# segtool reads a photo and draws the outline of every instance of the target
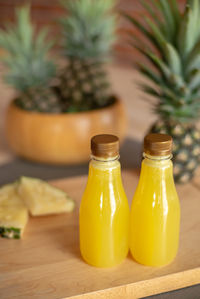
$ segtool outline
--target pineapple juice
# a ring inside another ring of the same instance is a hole
[[[178,249],[179,237],[180,209],[179,202],[173,178],[173,165],[170,159],[171,155],[165,156],[151,156],[147,154],[144,154],[145,159],[143,160],[140,178],[133,200],[131,210],[130,233],[130,250],[135,260],[142,264],[152,266],[161,266],[170,263],[175,257]],[[150,134],[154,136],[158,134]]]
[[[98,159],[93,158],[90,163],[88,181],[81,203],[80,210],[80,248],[83,259],[90,264],[97,267],[110,267],[119,264],[127,256],[129,245],[128,237],[129,225],[129,205],[122,185],[120,164],[116,156],[110,160],[103,161]]]

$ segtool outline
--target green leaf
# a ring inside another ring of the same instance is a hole
[[[157,42],[157,45],[158,43],[160,49],[163,49],[163,45],[166,41],[166,39],[162,32],[160,30],[155,24],[155,23],[151,21],[148,17],[145,17],[145,20],[151,29],[152,30],[152,34]]]
[[[198,37],[199,37],[200,31],[199,27],[200,23],[200,7],[199,0],[188,0],[187,4],[191,7],[193,18],[192,17],[193,23],[193,33],[195,41],[195,43]]]
[[[140,89],[146,93],[152,96],[154,96],[160,99],[160,93],[154,88],[145,84],[140,84]]]
[[[188,87],[193,90],[194,89],[198,87],[199,89],[200,87],[200,69],[197,69],[191,73],[189,80]]]
[[[164,96],[168,98],[169,98],[175,102],[177,101],[177,94],[173,92],[173,90],[164,85],[162,85],[161,88],[163,95]]]
[[[182,63],[179,54],[176,49],[172,44],[166,43],[164,44],[165,54],[165,55],[167,63],[169,66],[172,72],[173,72],[178,75],[181,75],[182,73]]]
[[[170,6],[169,1],[164,0],[160,0],[160,4],[163,15],[165,18],[166,25],[168,26],[171,34],[171,40],[175,39],[174,38],[175,30],[176,29],[174,16]]]
[[[186,76],[194,69],[200,68],[200,41],[198,42],[194,48],[191,53],[190,53],[188,58],[186,62],[186,67],[185,72]]]
[[[176,27],[177,25],[178,27],[180,22],[181,16],[178,5],[177,0],[171,0],[170,2],[172,13],[174,17],[176,23]]]
[[[166,34],[166,28],[161,21],[159,16],[158,13],[156,13],[151,4],[150,6],[149,3],[145,0],[141,0],[141,3],[142,5],[152,18],[157,24],[159,28],[163,31],[164,34]]]
[[[151,81],[156,84],[160,85],[162,82],[161,78],[158,75],[145,65],[140,63],[139,65],[138,63],[138,68],[141,73]]]
[[[31,25],[30,16],[30,7],[29,5],[25,5],[22,9],[20,8],[16,8],[17,24],[19,37],[24,46],[25,49],[30,50],[32,38],[33,38],[33,26]]]
[[[88,0],[68,0],[62,2],[67,11],[60,21],[62,28],[62,45],[64,50],[63,53],[66,57],[74,57],[80,59],[99,59],[103,60],[108,59],[112,49],[113,44],[116,39],[117,16],[112,9],[115,2],[114,0],[102,0],[98,1]]]
[[[168,81],[169,82],[175,87],[173,88],[182,89],[185,93],[186,89],[186,86],[183,80],[180,76],[173,73],[170,69],[160,58],[153,54],[150,55],[152,59],[158,67],[160,71],[163,75]]]
[[[146,37],[147,37],[148,41],[149,39],[153,45],[159,50],[161,50],[159,43],[157,41],[151,32],[140,23],[137,19],[132,16],[129,15],[125,13],[122,13],[123,16],[132,24]]]
[[[140,72],[152,82],[158,86],[162,94],[167,97],[174,101],[178,100],[177,99],[177,93],[174,93],[172,89],[167,86],[167,83],[162,80],[160,76],[159,76],[149,68],[146,65],[142,64],[138,64],[138,68]]]
[[[188,55],[194,46],[195,42],[193,28],[193,15],[190,7],[188,6],[187,5],[182,19],[182,20],[180,24],[180,28],[178,36],[178,48],[183,59],[186,59]]]
[[[158,57],[154,54],[149,53],[149,57],[150,56],[152,60],[158,68],[165,78],[169,80],[172,74],[172,73],[168,66]]]
[[[136,49],[147,58],[149,59],[148,54],[149,53],[153,53],[152,49],[147,45],[145,44],[136,37],[135,36],[131,36],[132,41],[131,39],[130,41],[129,39],[128,44],[131,46]]]

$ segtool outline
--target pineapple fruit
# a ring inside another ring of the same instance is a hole
[[[36,35],[35,31],[30,19],[30,6],[24,6],[24,7],[16,9],[16,24],[12,24],[8,23],[5,28],[0,30],[0,47],[5,50],[5,55],[2,56],[2,60],[7,70],[5,78],[6,83],[14,87],[18,93],[16,97],[15,103],[23,109],[40,112],[60,112],[60,108],[59,101],[51,85],[56,73],[56,69],[55,65],[48,57],[49,50],[52,48],[52,42],[47,40],[47,30],[43,29]]]
[[[108,58],[111,51],[111,47],[115,39],[116,16],[110,13],[113,7],[114,0],[100,0],[96,1],[90,0],[69,0],[62,2],[64,7],[67,11],[67,15],[61,19],[62,31],[62,43],[63,55],[66,60],[66,65],[61,72],[59,79],[59,84],[55,89],[62,103],[62,107],[63,111],[70,112],[82,111],[94,109],[106,106],[112,103],[115,99],[110,96],[109,84],[106,73],[104,69],[104,61]]]
[[[130,42],[147,60],[149,64],[139,63],[138,68],[141,74],[145,76],[149,82],[141,85],[142,90],[158,100],[154,106],[154,111],[158,116],[158,121],[151,127],[150,132],[157,133],[165,133],[172,136],[174,143],[173,156],[175,181],[182,183],[189,181],[193,176],[196,168],[199,164],[200,144],[200,135],[195,123],[198,119],[200,115],[200,0],[187,0],[183,14],[179,9],[177,0],[159,0],[155,1],[151,0],[143,0],[141,3],[148,14],[140,20],[130,15],[125,14],[125,16],[131,23],[146,39],[147,43],[134,37],[133,34],[130,34]]]
[[[28,220],[28,211],[26,206],[19,196],[17,190],[17,182],[14,182],[14,183],[6,185],[0,188],[0,236],[7,238],[12,238],[17,239],[21,238]]]
[[[46,182],[39,179],[26,177],[21,177],[20,182],[18,186],[18,192],[20,197],[21,197],[32,216],[39,216],[51,214],[56,214],[64,212],[71,212],[74,208],[74,201],[63,191],[50,185]]]
[[[50,185],[46,182],[39,179],[26,177],[22,177],[18,181],[11,184],[6,185],[0,188],[0,236],[7,238],[14,239],[20,239],[22,236],[26,225],[28,221],[28,214],[30,213],[34,216],[38,216],[68,212],[71,212],[74,208],[75,204],[73,200],[63,191]]]

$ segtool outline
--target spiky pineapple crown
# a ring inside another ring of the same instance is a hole
[[[30,19],[30,10],[29,5],[16,9],[16,24],[8,24],[5,26],[5,30],[0,30],[0,47],[6,50],[6,55],[2,59],[7,69],[7,74],[5,77],[6,82],[16,88],[19,92],[26,93],[31,89],[35,89],[39,92],[40,89],[48,88],[55,73],[56,69],[54,63],[46,57],[49,51],[52,46],[52,42],[46,41],[47,29],[40,30],[36,38],[33,26]]]
[[[104,60],[109,54],[114,41],[115,41],[116,15],[109,13],[113,7],[115,0],[68,0],[61,2],[68,12],[67,16],[62,18],[61,21],[63,32],[63,40],[64,54],[68,57],[73,57],[79,59],[93,59]]]
[[[158,98],[158,102],[155,107],[155,111],[161,118],[166,120],[171,119],[177,122],[189,122],[199,117],[200,113],[200,0],[188,0],[185,7],[183,14],[179,11],[177,0],[144,0],[140,2],[149,15],[144,18],[145,22],[136,19],[135,17],[125,14],[126,18],[137,28],[150,43],[149,47],[145,43],[131,35],[131,44],[135,47],[147,58],[150,63],[150,67],[145,64],[141,64],[138,66],[141,73],[147,77],[153,84],[145,84],[142,86],[145,92]]]

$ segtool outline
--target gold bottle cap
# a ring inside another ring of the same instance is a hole
[[[168,135],[164,134],[148,134],[144,139],[144,152],[147,154],[154,156],[166,156],[171,155],[172,151],[172,137]]]
[[[119,154],[119,139],[117,136],[106,134],[100,134],[102,135],[97,135],[91,138],[91,147],[92,155],[96,156],[97,157],[107,158],[112,157],[117,157]]]

